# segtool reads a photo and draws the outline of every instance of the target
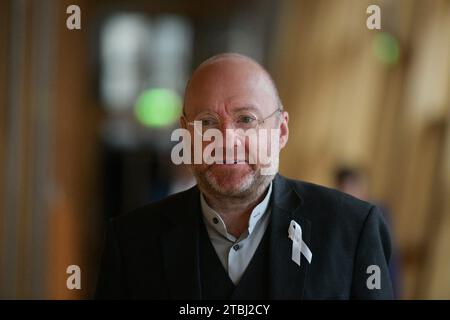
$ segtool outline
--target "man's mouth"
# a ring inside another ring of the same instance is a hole
[[[228,160],[225,160],[221,162],[217,162],[217,164],[230,165],[244,164],[248,164],[248,161],[244,160],[233,160],[235,161],[231,160],[232,161]]]

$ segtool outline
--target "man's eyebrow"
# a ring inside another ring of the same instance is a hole
[[[236,108],[235,111],[240,111],[251,110],[260,112],[260,107],[259,109],[256,105],[250,104],[246,104]]]
[[[192,115],[194,116],[194,117],[200,114],[205,113],[209,113],[207,112],[211,113],[213,111],[210,111],[206,108],[198,107],[194,109],[200,110],[200,111]],[[189,117],[188,116],[185,109],[183,109],[183,114],[185,117]],[[202,110],[202,109],[206,109],[207,110]]]
[[[247,104],[247,103],[239,106],[234,109],[233,108],[233,112],[247,111],[255,111],[259,113],[261,113],[260,108],[256,105],[249,103],[251,104]],[[206,107],[206,110],[201,110],[205,108],[198,107],[200,108],[196,108],[196,109],[200,109],[200,111],[193,115],[194,117],[200,114],[204,114],[209,113],[213,114],[215,112],[210,110],[209,111]],[[183,110],[183,114],[185,117],[189,117],[188,116],[185,112],[185,110]]]

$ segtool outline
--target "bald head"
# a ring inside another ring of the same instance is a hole
[[[273,108],[283,108],[277,89],[272,78],[265,68],[254,60],[246,56],[235,53],[223,53],[211,57],[200,64],[194,71],[186,86],[183,107],[183,114],[187,115],[191,114],[190,109],[197,109],[198,104],[207,104],[212,103],[225,105],[234,99],[251,100],[253,99],[258,100],[265,99],[264,104],[271,104]],[[261,106],[263,110],[265,106]]]

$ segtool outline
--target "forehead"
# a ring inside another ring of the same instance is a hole
[[[196,114],[206,111],[213,111],[218,113],[229,112],[244,108],[250,108],[254,110],[263,113],[274,108],[276,102],[275,93],[270,79],[263,69],[256,64],[245,61],[224,61],[222,62],[215,62],[210,65],[202,67],[194,72],[187,89],[185,97],[185,110],[186,114]]]

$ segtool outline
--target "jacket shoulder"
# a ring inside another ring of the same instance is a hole
[[[312,215],[324,215],[328,218],[333,218],[333,217],[346,220],[363,222],[367,217],[369,213],[374,206],[372,203],[367,202],[335,189],[308,182],[297,180],[287,179],[288,183],[294,188],[296,192],[302,200],[303,204]]]
[[[170,217],[179,213],[185,207],[196,187],[195,186],[189,189],[169,196],[162,199],[137,208],[112,219],[111,220],[112,224],[118,229],[125,231],[137,231],[142,230],[148,232],[150,228],[155,229],[163,226],[169,224],[171,220]]]

